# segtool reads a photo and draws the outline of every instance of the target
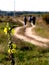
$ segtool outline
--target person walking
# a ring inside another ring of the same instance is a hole
[[[24,23],[26,26],[27,20],[26,15],[24,18]]]
[[[35,25],[36,19],[35,15],[34,17],[33,15],[33,25]]]
[[[29,22],[31,23],[32,19],[31,20],[31,15],[29,18]]]
[[[33,24],[33,18],[30,14],[29,18],[29,22],[32,26]]]

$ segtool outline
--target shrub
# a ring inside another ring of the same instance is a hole
[[[43,18],[46,22],[46,24],[49,24],[49,14],[45,14],[44,16],[43,14]]]

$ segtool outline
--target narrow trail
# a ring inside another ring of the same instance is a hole
[[[24,26],[24,22],[22,20],[18,19],[18,21],[20,21]]]
[[[39,36],[32,34],[32,31],[33,27],[30,27],[26,28],[26,30],[25,35],[29,37],[33,38],[38,41],[43,42],[49,42],[49,39],[43,38]]]
[[[28,27],[26,26],[28,25],[19,27],[15,28],[15,31],[14,36],[20,39],[31,43],[38,46],[43,47],[48,47],[48,45],[46,44],[43,43],[45,42],[49,42],[49,39],[43,38],[39,36],[37,36],[33,34],[32,33],[31,29],[35,27],[34,26],[30,27]],[[26,29],[24,33],[25,33],[25,36],[23,35],[18,34],[19,30],[24,27],[25,27],[26,27]],[[22,22],[19,18],[19,20],[22,24],[23,23],[23,25],[24,25],[23,20]]]
[[[27,42],[29,42],[35,45],[42,47],[49,47],[47,45],[40,42],[40,43],[34,40],[22,35],[19,35],[18,32],[21,27],[17,27],[16,29],[15,27],[15,32],[14,36],[18,38]]]

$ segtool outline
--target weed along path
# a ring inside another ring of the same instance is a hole
[[[25,26],[17,27],[16,26],[14,35],[17,39],[18,38],[27,42],[29,42],[35,45],[42,47],[48,47],[48,45],[46,44],[48,42],[49,44],[49,39],[46,39],[39,36],[37,36],[33,34],[32,33],[31,29],[35,27],[34,26],[30,27],[27,27],[27,25]],[[22,27],[26,27],[26,29],[24,33],[26,35],[20,34],[17,33],[19,32],[21,28],[24,28]],[[21,22],[22,22],[24,21],[18,20]],[[23,23],[23,24],[24,24],[25,23]],[[45,43],[45,42],[46,42],[46,43]]]

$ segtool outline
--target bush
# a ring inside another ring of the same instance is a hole
[[[49,14],[45,14],[47,15],[43,15],[43,18],[46,22],[46,24],[49,24]]]

